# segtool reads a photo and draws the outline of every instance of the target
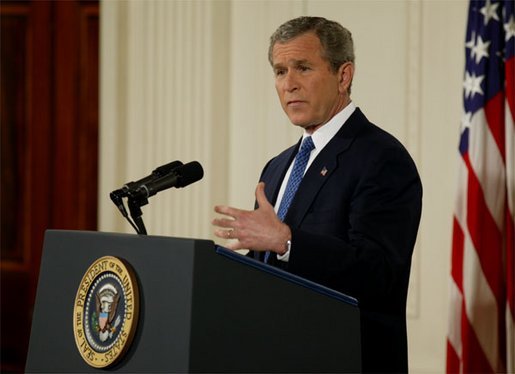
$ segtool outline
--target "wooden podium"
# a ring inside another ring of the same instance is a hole
[[[355,300],[345,295],[217,246],[212,241],[136,235],[70,231],[47,231],[45,241],[26,368],[26,373],[49,372],[62,373],[87,372],[169,373],[181,372],[359,372],[361,368],[359,310]],[[89,266],[104,255],[121,259],[133,268],[139,290],[139,314],[134,338],[127,351],[115,364],[104,369],[98,369],[88,365],[79,352],[74,336],[74,303],[82,279]]]

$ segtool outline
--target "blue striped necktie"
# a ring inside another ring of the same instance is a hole
[[[277,215],[282,222],[284,219],[291,203],[297,191],[304,174],[311,152],[315,147],[313,142],[311,136],[307,136],[302,143],[300,149],[295,158],[291,174],[288,180],[285,191],[282,198]],[[265,255],[264,262],[267,263],[271,252],[267,251]]]

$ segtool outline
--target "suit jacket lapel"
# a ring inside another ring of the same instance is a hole
[[[338,157],[350,147],[360,127],[361,120],[365,118],[359,109],[356,110],[347,121],[344,125],[325,147],[310,166],[305,175],[290,206],[284,221],[292,227],[298,227],[315,199],[319,191],[326,182],[330,180],[331,176],[338,167]]]
[[[283,153],[275,166],[275,169],[273,173],[271,173],[267,179],[265,186],[265,194],[268,200],[271,204],[275,206],[277,198],[282,182],[287,171],[289,166],[293,160],[298,151],[302,139],[302,137],[296,145],[291,147]]]

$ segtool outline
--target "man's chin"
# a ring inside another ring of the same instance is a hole
[[[299,127],[305,130],[308,134],[312,134],[313,133],[324,124],[314,124],[310,122],[308,123],[304,122],[296,121],[295,122],[290,119],[291,122],[294,126]]]
[[[306,128],[310,126],[310,123],[305,121],[304,120],[293,117],[289,117],[291,123],[295,126],[303,128]]]
[[[317,126],[310,122],[297,121],[293,121],[290,119],[291,122],[294,126],[302,128],[306,130],[307,129],[309,129]]]

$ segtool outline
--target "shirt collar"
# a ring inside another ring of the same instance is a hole
[[[316,130],[311,136],[317,153],[321,151],[325,146],[336,134],[342,127],[355,110],[356,108],[355,104],[351,101],[347,106],[338,113],[330,120],[325,124]],[[304,130],[303,139],[311,135]]]

